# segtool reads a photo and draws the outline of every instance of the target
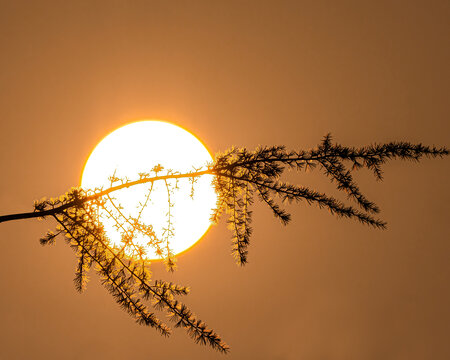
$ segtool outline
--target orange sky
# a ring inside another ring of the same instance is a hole
[[[161,118],[188,129],[204,142],[213,153],[231,147],[283,144],[293,149],[311,148],[329,131],[346,146],[398,140],[449,146],[450,45],[449,1],[368,2],[234,1],[90,1],[0,1],[0,155],[3,175],[0,179],[0,214],[32,210],[33,201],[43,196],[57,196],[79,182],[83,165],[92,149],[106,134],[131,121],[146,118]],[[227,357],[195,344],[181,329],[167,339],[137,324],[119,308],[94,275],[84,295],[77,294],[72,282],[77,259],[62,239],[53,247],[42,248],[37,240],[53,222],[28,220],[0,224],[2,255],[0,263],[0,359],[119,359],[131,356],[135,359],[256,359],[260,360],[321,359],[445,359],[450,357],[449,221],[449,160],[424,160],[421,164],[394,162],[385,167],[385,182],[377,183],[366,171],[357,176],[362,191],[382,208],[381,217],[388,221],[388,231],[370,229],[355,222],[336,219],[325,212],[304,204],[292,207],[293,222],[284,229],[262,205],[254,206],[254,229],[248,266],[239,269],[230,255],[230,235],[224,223],[213,228],[199,244],[178,258],[179,270],[171,276],[159,265],[153,266],[154,276],[192,286],[186,302],[233,347]],[[329,193],[334,187],[315,173],[296,177],[299,182]]]

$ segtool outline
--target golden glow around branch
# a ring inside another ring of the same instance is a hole
[[[139,178],[139,173],[150,173],[155,166],[160,165],[164,168],[159,175],[165,174],[169,170],[182,173],[190,172],[199,168],[206,169],[206,164],[211,163],[213,159],[204,145],[194,135],[179,127],[163,121],[139,121],[122,127],[109,134],[99,143],[91,154],[84,168],[81,185],[84,189],[107,188],[112,185],[108,178],[114,174],[117,178],[134,180]],[[114,203],[107,206],[114,212],[114,205],[120,205],[123,209],[119,210],[127,217],[137,218],[146,225],[152,225],[158,239],[163,241],[169,235],[167,231],[169,215],[168,195],[173,206],[169,210],[174,234],[168,238],[171,250],[177,254],[189,248],[203,236],[210,226],[210,216],[216,204],[217,196],[211,184],[212,175],[202,175],[194,185],[194,197],[190,197],[192,188],[190,179],[168,180],[168,185],[172,191],[169,195],[164,181],[155,182],[146,205],[139,218],[140,212],[147,198],[151,184],[136,185],[112,194]],[[122,227],[118,227],[116,221],[109,217],[107,211],[101,211],[102,222],[107,235],[116,246],[121,247],[121,233],[132,227],[122,219]],[[151,247],[147,246],[148,238],[138,234],[134,242],[145,247],[147,260],[160,258]],[[160,245],[165,248],[165,241]]]

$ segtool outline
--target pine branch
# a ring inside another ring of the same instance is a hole
[[[397,159],[417,161],[424,157],[434,158],[448,156],[449,150],[445,147],[440,148],[402,142],[392,142],[385,144],[377,144],[359,148],[333,144],[329,133],[316,148],[308,151],[287,151],[284,146],[261,147],[254,150],[232,148],[223,154],[218,154],[212,170],[217,177],[213,184],[219,196],[217,208],[212,217],[216,223],[225,209],[228,215],[228,224],[233,233],[233,252],[239,264],[245,264],[247,260],[247,252],[248,238],[244,238],[241,229],[249,226],[250,222],[242,214],[242,200],[236,184],[244,183],[255,188],[257,197],[270,208],[275,217],[286,225],[291,219],[290,214],[276,203],[275,198],[279,198],[282,202],[303,201],[310,205],[314,204],[339,217],[354,219],[364,224],[381,229],[386,229],[386,222],[376,218],[371,214],[377,214],[381,211],[376,204],[366,198],[353,178],[352,171],[365,168],[373,172],[377,180],[382,180],[382,165],[392,159]],[[334,197],[303,186],[289,184],[279,180],[287,167],[298,171],[314,169],[319,166],[327,178],[336,185],[337,190],[345,192],[350,200],[354,201],[360,207],[361,211],[338,200]]]
[[[178,188],[178,180],[185,179],[191,183],[191,198],[195,196],[194,188],[199,178],[204,175],[213,175],[213,184],[218,197],[211,219],[216,223],[225,213],[232,235],[232,253],[238,264],[243,265],[248,262],[248,248],[252,232],[252,215],[251,206],[256,198],[267,205],[274,215],[285,225],[291,221],[291,215],[277,203],[303,202],[323,208],[338,217],[353,219],[367,225],[382,229],[387,228],[384,221],[374,217],[380,210],[376,204],[365,197],[353,177],[353,171],[365,168],[373,173],[377,180],[383,180],[382,164],[395,159],[418,161],[425,157],[432,158],[443,157],[449,154],[449,149],[404,142],[392,142],[361,147],[349,147],[334,143],[328,133],[316,148],[309,150],[289,151],[283,146],[260,147],[252,151],[242,148],[232,148],[224,153],[217,155],[214,163],[187,173],[176,173],[157,165],[148,173],[140,173],[137,180],[120,179],[114,173],[110,178],[110,188],[85,190],[78,188],[73,188],[60,198],[36,200],[33,212],[0,216],[0,222],[22,219],[53,217],[57,223],[57,232],[50,231],[39,240],[42,245],[53,244],[59,235],[65,235],[78,260],[74,281],[76,289],[81,292],[85,289],[89,279],[88,273],[93,266],[101,278],[101,282],[114,298],[117,303],[139,323],[156,328],[163,335],[169,335],[170,329],[155,316],[143,302],[150,301],[153,308],[165,311],[177,327],[183,327],[196,342],[208,345],[220,352],[226,353],[229,349],[220,336],[198,319],[187,306],[174,297],[189,294],[189,288],[161,280],[152,281],[145,248],[135,242],[137,233],[148,238],[147,246],[154,248],[156,253],[165,258],[169,270],[175,270],[175,257],[169,245],[175,231],[172,217],[173,195]],[[334,184],[338,192],[343,192],[355,206],[349,205],[333,196],[308,187],[286,183],[282,178],[286,168],[300,172],[317,168]],[[151,224],[145,224],[141,218],[142,212],[148,205],[154,182],[164,182],[167,192],[167,224],[159,239]],[[133,217],[123,212],[121,206],[111,194],[139,184],[150,184],[149,191],[139,208],[138,215]],[[118,248],[111,244],[103,227],[100,210],[109,215],[121,235],[123,244]]]
[[[134,265],[129,265],[108,245],[106,241],[95,232],[95,228],[92,229],[80,222],[70,214],[65,214],[73,223],[77,223],[81,228],[92,236],[97,237],[97,241],[104,247],[104,252],[110,255],[124,271],[127,271],[136,282],[136,286],[139,290],[143,299],[153,299],[153,306],[165,308],[172,320],[183,324],[189,334],[197,341],[201,343],[207,343],[215,349],[221,352],[227,352],[229,348],[221,339],[219,335],[212,330],[207,328],[205,324],[201,321],[196,319],[192,312],[183,304],[172,298],[172,292],[185,292],[186,290],[182,288],[169,289],[168,287],[160,286],[152,286],[135,271],[136,267],[136,261],[132,259],[128,259]],[[134,309],[138,309],[137,305],[130,304],[124,307],[129,312]],[[129,303],[123,299],[123,296],[117,296],[125,305]],[[141,313],[137,318],[141,323],[143,318]],[[154,326],[159,325],[150,322],[149,325]],[[86,211],[87,216],[90,217],[90,212]],[[138,296],[134,293],[131,293],[132,296]],[[111,270],[107,269],[104,271],[108,272]],[[113,296],[116,293],[112,292]]]

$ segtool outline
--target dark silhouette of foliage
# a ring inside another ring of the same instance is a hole
[[[268,205],[275,216],[285,225],[290,222],[291,216],[275,202],[278,198],[281,202],[306,201],[308,205],[315,204],[321,208],[328,209],[330,213],[338,216],[357,220],[364,224],[382,229],[386,229],[386,223],[373,215],[379,213],[379,208],[362,194],[352,176],[352,171],[365,168],[373,172],[376,180],[382,180],[382,166],[387,160],[396,159],[419,161],[423,157],[442,157],[448,155],[448,149],[432,147],[404,142],[394,142],[358,148],[333,144],[328,133],[317,148],[307,151],[287,151],[284,146],[263,147],[252,151],[245,149],[233,149],[216,157],[213,173],[217,175],[215,179],[216,190],[219,195],[219,203],[212,220],[217,221],[222,211],[226,210],[229,215],[228,222],[233,233],[233,254],[239,264],[247,263],[247,249],[251,232],[251,212],[249,208],[255,197]],[[286,167],[297,171],[319,169],[336,185],[337,190],[344,192],[360,209],[351,205],[347,205],[333,197],[303,186],[294,185],[281,181],[281,177]]]
[[[393,142],[356,148],[333,143],[331,136],[327,135],[316,148],[306,151],[287,151],[284,146],[260,147],[253,151],[234,148],[217,156],[214,163],[188,173],[179,173],[165,169],[159,163],[148,173],[140,173],[137,180],[120,179],[112,175],[109,189],[89,189],[73,188],[64,195],[56,199],[45,199],[35,202],[33,212],[0,216],[0,222],[18,219],[53,217],[57,224],[56,232],[49,231],[40,241],[42,245],[52,244],[60,234],[65,235],[66,241],[74,250],[78,260],[74,281],[76,289],[81,292],[87,287],[89,270],[93,268],[100,276],[102,283],[122,308],[140,324],[153,327],[163,335],[170,335],[170,328],[150,311],[146,301],[150,301],[153,308],[165,311],[176,327],[183,327],[196,342],[208,345],[225,354],[229,349],[217,333],[210,329],[175,297],[189,294],[189,288],[161,280],[152,281],[145,247],[133,241],[138,234],[146,236],[146,246],[152,248],[165,262],[168,269],[174,271],[176,264],[174,255],[170,248],[170,240],[173,235],[173,226],[171,216],[172,201],[171,196],[177,189],[178,181],[186,180],[191,182],[191,196],[195,197],[195,184],[200,175],[214,175],[213,184],[218,195],[218,204],[211,217],[212,221],[217,222],[225,213],[232,235],[232,253],[238,264],[247,264],[248,248],[252,232],[251,223],[252,215],[251,206],[256,199],[266,204],[277,218],[285,225],[291,220],[291,215],[277,203],[306,201],[309,205],[315,204],[340,217],[354,219],[364,224],[381,229],[386,228],[386,222],[375,217],[380,211],[376,204],[366,198],[361,192],[352,175],[353,171],[363,168],[371,170],[377,180],[382,180],[382,166],[386,161],[396,159],[419,161],[423,157],[442,157],[449,154],[448,149],[432,147],[404,142]],[[345,193],[351,204],[346,204],[334,197],[304,186],[290,184],[281,180],[286,168],[298,171],[318,169],[336,185],[336,189]],[[164,182],[167,192],[168,209],[167,224],[159,238],[151,225],[143,222],[141,215],[151,196],[153,184],[158,181]],[[141,204],[140,210],[136,218],[124,214],[120,205],[113,196],[114,192],[140,184],[148,184],[148,194]],[[102,225],[100,210],[104,211],[114,220],[116,229],[121,233],[121,246],[114,245],[107,236]]]

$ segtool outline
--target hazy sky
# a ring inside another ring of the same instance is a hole
[[[231,147],[283,144],[296,150],[314,147],[325,133],[332,132],[336,140],[351,146],[398,140],[450,146],[450,40],[450,3],[446,1],[81,1],[0,1],[0,155],[3,175],[0,179],[0,214],[31,210],[34,199],[58,195],[78,184],[85,161],[96,144],[111,131],[131,121],[148,118],[163,119],[186,128],[200,138],[214,153]],[[248,266],[239,269],[230,255],[230,235],[224,223],[215,226],[199,244],[179,257],[179,270],[171,276],[158,263],[153,266],[154,276],[192,286],[192,293],[185,299],[197,315],[215,329],[233,349],[227,357],[196,344],[180,329],[166,340],[152,329],[136,325],[93,276],[84,295],[77,294],[72,282],[76,263],[75,255],[62,239],[53,247],[42,248],[37,239],[55,225],[50,221],[19,221],[0,224],[2,251],[0,266],[0,359],[259,359],[263,360],[324,359],[450,359],[450,305],[449,160],[425,160],[419,164],[395,162],[385,167],[385,182],[379,183],[364,171],[357,178],[363,192],[380,206],[389,230],[375,230],[351,221],[338,220],[322,210],[302,204],[291,207],[293,223],[284,228],[263,205],[254,205],[254,229]],[[320,174],[300,174],[295,180],[328,193],[334,189]]]

